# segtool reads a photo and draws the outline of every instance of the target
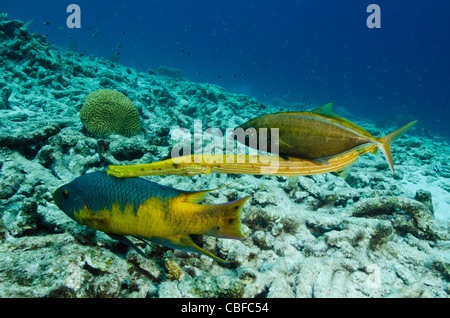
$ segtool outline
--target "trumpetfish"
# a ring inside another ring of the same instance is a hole
[[[191,155],[173,158],[147,164],[135,165],[112,165],[108,166],[107,174],[120,178],[125,178],[139,176],[150,176],[173,175],[192,176],[194,175],[216,173],[239,174],[268,175],[288,176],[299,175],[310,175],[343,170],[347,166],[354,162],[359,156],[369,152],[376,153],[378,149],[376,143],[355,148],[338,156],[332,157],[327,160],[327,164],[323,164],[312,160],[290,157],[286,159],[277,156],[245,155]]]

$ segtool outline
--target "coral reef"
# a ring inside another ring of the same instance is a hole
[[[152,177],[152,181],[186,190],[205,190],[230,185],[207,195],[206,204],[222,203],[253,194],[242,210],[242,240],[229,240],[200,236],[198,244],[235,264],[221,265],[205,256],[134,241],[149,257],[144,257],[103,233],[78,225],[65,215],[54,205],[51,194],[56,188],[87,172],[106,169],[109,164],[141,164],[168,158],[176,141],[170,134],[180,126],[192,131],[194,120],[203,119],[204,130],[213,126],[224,132],[229,127],[235,127],[254,117],[284,109],[262,104],[251,97],[230,93],[215,85],[194,83],[179,77],[178,72],[144,73],[100,59],[52,47],[42,36],[28,33],[22,22],[8,20],[6,14],[0,14],[0,53],[3,58],[0,67],[0,173],[0,297],[348,297],[448,297],[450,293],[450,232],[450,179],[445,165],[450,147],[443,139],[422,136],[414,131],[395,142],[392,147],[396,174],[392,175],[382,156],[363,155],[353,164],[345,178],[332,174],[287,178],[283,177],[211,174],[207,176],[181,177],[176,176]],[[116,134],[100,137],[84,133],[84,127],[77,117],[86,96],[97,89],[108,89],[126,93],[136,106],[146,133],[127,137]],[[393,131],[396,127],[377,127],[368,121],[362,125],[377,136]]]
[[[139,113],[132,101],[123,94],[117,91],[106,89],[98,89],[87,96],[84,104],[80,112],[80,118],[83,124],[89,132],[98,137],[104,137],[113,134],[118,134],[129,137],[138,134],[141,128],[141,125]]]

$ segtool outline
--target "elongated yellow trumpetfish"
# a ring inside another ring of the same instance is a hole
[[[312,160],[289,157],[288,160],[275,156],[229,155],[222,155],[220,159],[215,155],[193,155],[174,158],[148,164],[134,165],[110,165],[106,173],[121,178],[139,176],[148,176],[171,175],[192,176],[202,174],[217,173],[240,174],[267,175],[289,176],[294,175],[310,175],[336,171],[341,170],[352,163],[360,156],[368,152],[375,153],[378,147],[375,143],[361,147],[359,147],[335,157],[329,158],[327,164],[320,163]]]

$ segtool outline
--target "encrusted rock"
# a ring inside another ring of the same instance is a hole
[[[433,213],[434,213],[434,209],[432,201],[432,196],[430,192],[425,190],[418,190],[415,195],[414,199],[422,203],[429,208],[429,210]]]
[[[375,250],[379,248],[389,240],[393,233],[394,232],[392,223],[389,221],[383,221],[379,223],[374,227],[373,233],[371,233],[371,236],[369,245],[370,249]]]
[[[0,199],[7,199],[11,197],[19,190],[20,186],[20,184],[16,177],[11,176],[7,176],[7,177],[1,179],[0,182]]]
[[[6,229],[3,224],[3,222],[1,218],[0,219],[0,240],[5,238],[7,230]]]
[[[137,271],[143,274],[151,279],[155,281],[160,281],[161,277],[162,274],[160,269],[156,263],[153,260],[147,259],[139,255],[138,255],[134,252],[130,252],[127,256],[127,262],[128,262],[134,266]]]
[[[436,239],[436,235],[432,229],[433,221],[433,217],[431,211],[423,204],[415,200],[404,197],[397,197],[390,196],[386,197],[379,197],[362,200],[356,204],[353,209],[353,216],[362,217],[375,217],[390,220],[397,231],[401,233],[411,233],[416,236],[428,239]]]
[[[268,232],[269,233],[265,233],[262,231],[255,231],[252,236],[254,243],[258,246],[263,249],[269,249],[273,247],[274,243],[274,237]]]

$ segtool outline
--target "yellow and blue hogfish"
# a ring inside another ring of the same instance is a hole
[[[106,233],[113,238],[121,241],[132,247],[145,256],[126,236],[131,236],[172,248],[204,254],[221,263],[229,263],[224,260],[199,247],[192,239],[190,235],[208,235],[223,238],[242,238],[240,216],[240,212],[248,196],[228,203],[213,205],[198,204],[210,190],[195,192],[185,191],[162,185],[140,178],[128,178],[122,179],[111,176],[107,176],[106,172],[94,172],[83,175],[57,189],[53,195],[54,200],[58,207],[70,217],[81,224]]]

